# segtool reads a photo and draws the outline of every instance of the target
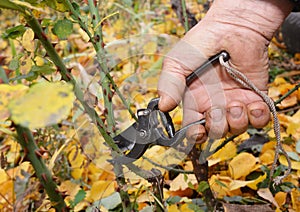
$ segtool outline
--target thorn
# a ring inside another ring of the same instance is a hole
[[[37,157],[41,158],[43,156],[40,151],[40,149],[37,149],[34,151]]]
[[[24,140],[27,145],[28,143],[28,138],[26,133],[23,133],[22,135]]]
[[[41,176],[43,180],[47,183],[48,182],[47,175],[44,173],[42,173]]]

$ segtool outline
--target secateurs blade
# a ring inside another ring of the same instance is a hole
[[[159,98],[153,98],[148,104],[147,108],[137,110],[137,121],[121,133],[115,137],[113,139],[117,145],[123,152],[127,152],[126,154],[119,156],[114,159],[114,162],[117,162],[125,164],[133,162],[143,156],[149,146],[156,145],[175,148],[179,144],[183,141],[186,136],[186,133],[189,127],[193,125],[205,125],[205,119],[202,119],[195,122],[189,124],[182,128],[177,131],[175,131],[173,122],[171,117],[168,112],[161,112],[158,107]],[[223,51],[210,58],[206,61],[192,73],[186,77],[186,85],[188,86],[202,74],[207,68],[218,61],[221,56],[225,62],[229,60],[229,53]]]

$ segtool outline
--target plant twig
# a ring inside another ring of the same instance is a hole
[[[26,154],[26,156],[31,163],[35,171],[35,173],[37,177],[43,186],[48,195],[50,200],[52,203],[54,208],[58,211],[68,211],[68,209],[61,194],[59,192],[57,188],[57,186],[52,177],[51,173],[44,162],[42,158],[39,154],[39,149],[36,144],[34,140],[34,138],[30,130],[27,128],[22,127],[18,125],[15,126],[17,133],[17,139],[19,143],[20,143]]]
[[[143,159],[147,160],[149,162],[157,167],[162,168],[168,171],[172,171],[176,173],[189,174],[194,174],[194,171],[188,171],[184,170],[171,167],[162,165],[157,163],[150,159],[144,156],[143,155]]]
[[[88,0],[89,9],[92,17],[92,22],[94,30],[94,39],[93,37],[94,42],[93,42],[96,53],[97,59],[99,63],[102,70],[100,72],[101,82],[101,86],[103,93],[105,109],[107,110],[107,114],[103,114],[106,116],[107,126],[107,131],[110,133],[114,134],[114,129],[115,123],[112,102],[112,91],[110,88],[110,82],[108,78],[107,79],[108,70],[104,47],[102,28],[101,24],[99,25],[101,21],[100,17],[99,12],[94,3],[94,0]]]
[[[74,87],[74,92],[77,98],[84,108],[86,113],[89,115],[92,120],[95,120],[98,129],[108,145],[116,152],[120,152],[119,148],[117,146],[114,142],[112,138],[107,132],[105,129],[105,126],[103,122],[94,109],[90,107],[86,101],[84,99],[84,95],[80,87],[76,82],[76,81],[72,75],[71,75],[58,54],[44,32],[43,31],[40,25],[37,20],[33,16],[25,15],[25,18],[28,24],[32,29],[34,32],[36,36],[40,41],[47,52],[48,55],[52,61],[56,66],[61,75],[64,80],[71,83]]]
[[[189,24],[188,17],[187,13],[186,4],[185,0],[181,0],[182,10],[184,21],[184,25],[185,31],[186,33],[189,29]]]
[[[161,173],[158,169],[152,169],[151,171],[154,175],[155,176],[147,179],[152,185],[154,195],[155,203],[155,207],[154,211],[161,212],[165,211],[162,203],[163,201],[163,185],[164,179]]]
[[[298,90],[300,87],[300,83],[298,83],[295,87],[290,90],[276,101],[275,100],[275,105],[279,104],[280,103],[286,98],[294,92]]]
[[[67,5],[73,16],[76,20],[80,26],[87,34],[94,48],[97,49],[99,48],[98,43],[100,43],[96,41],[89,30],[88,26],[83,22],[81,17],[80,16],[80,15],[75,9],[72,4],[69,0],[63,0],[66,6]],[[120,91],[118,87],[115,83],[112,77],[108,71],[106,74],[106,76],[110,82],[113,88],[116,93],[120,98],[122,102],[126,107],[132,118],[134,118],[136,121],[137,119],[135,113],[131,110],[130,106]],[[102,24],[99,23],[103,22],[103,19],[95,26],[95,30],[96,29]],[[117,13],[114,13],[109,16],[105,17],[106,18],[116,14]],[[97,61],[102,69],[101,64]]]
[[[208,182],[208,162],[206,161],[203,162],[205,163],[200,163],[200,160],[199,160],[201,152],[201,149],[196,148],[196,144],[192,149],[189,156],[190,156],[193,166],[195,175],[198,183],[202,182],[203,181]],[[203,192],[204,200],[206,203],[209,212],[210,211],[215,211],[213,210],[216,205],[216,200],[210,188],[210,187],[204,191]]]

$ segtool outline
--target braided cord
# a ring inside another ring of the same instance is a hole
[[[279,156],[279,152],[280,152],[286,157],[288,164],[288,168],[286,172],[281,176],[277,176],[274,180],[274,183],[277,185],[281,183],[283,179],[287,177],[290,174],[291,170],[291,162],[289,157],[287,153],[283,148],[281,143],[280,126],[279,120],[277,114],[276,108],[273,100],[266,94],[257,88],[244,74],[232,67],[228,61],[225,62],[223,56],[219,57],[220,64],[224,67],[227,72],[232,78],[243,86],[247,88],[252,90],[259,95],[268,106],[273,116],[273,124],[274,132],[276,140],[276,144],[275,155],[274,159],[270,173],[270,178],[272,179],[276,166]]]

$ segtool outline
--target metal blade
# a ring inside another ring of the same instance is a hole
[[[113,139],[120,150],[124,151],[131,150],[136,142],[136,135],[137,129],[136,131],[137,124],[135,123],[133,124],[121,133],[113,138]]]

